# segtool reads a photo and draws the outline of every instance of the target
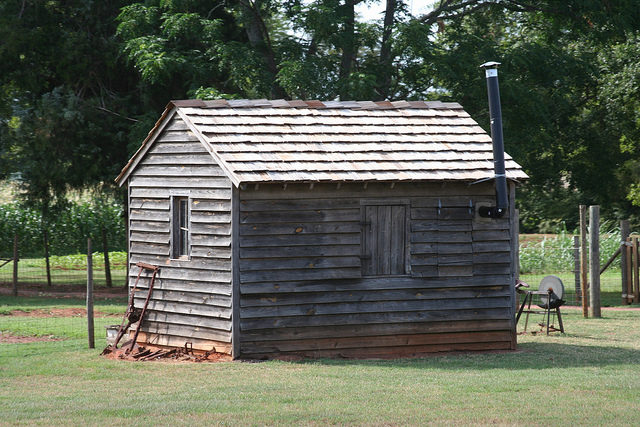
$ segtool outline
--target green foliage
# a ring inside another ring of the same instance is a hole
[[[574,267],[574,241],[573,236],[564,229],[558,235],[546,236],[539,242],[521,244],[519,249],[520,269],[521,274],[559,274],[560,272],[573,271]],[[600,245],[600,266],[604,265],[620,246],[621,237],[619,228],[611,227],[606,223],[601,226]],[[615,269],[620,269],[620,256],[608,268]]]
[[[59,256],[54,255],[50,257],[50,265],[52,269],[75,270],[80,270],[87,271],[88,255],[78,253],[78,254]],[[109,260],[111,265],[126,265],[127,259],[127,252],[122,251],[120,252],[109,252]],[[104,270],[104,253],[100,252],[94,252],[92,255],[92,260],[93,268],[97,270]]]
[[[132,84],[136,74],[122,64],[115,35],[115,17],[125,1],[103,2],[88,2],[83,0],[35,2],[8,0],[0,3],[0,38],[3,42],[0,51],[0,158],[0,176],[20,180],[27,190],[27,199],[45,206],[54,204],[70,189],[112,187],[113,178],[127,160],[128,131],[139,111],[130,101],[136,98]]]
[[[102,229],[107,230],[107,239],[111,250],[126,250],[126,237],[125,226],[122,216],[122,206],[112,200],[98,204],[87,202],[69,203],[66,208],[58,211],[52,211],[49,218],[44,222],[40,211],[16,203],[0,205],[0,257],[11,257],[13,253],[14,234],[18,233],[19,239],[20,257],[42,257],[44,253],[43,229],[47,228],[49,239],[49,250],[51,255],[64,255],[87,252],[87,238],[92,237],[95,247],[102,242]]]
[[[526,189],[518,194],[524,231],[545,231],[549,222],[566,221],[574,227],[578,204],[601,204],[603,217],[610,219],[626,219],[637,213],[626,199],[632,180],[620,167],[637,158],[628,148],[637,133],[637,102],[639,95],[637,82],[638,46],[636,33],[640,26],[636,11],[626,16],[623,8],[614,7],[604,10],[589,2],[557,4],[557,13],[511,11],[494,7],[484,9],[458,20],[445,22],[446,26],[436,39],[436,44],[445,49],[437,51],[437,83],[449,92],[452,100],[464,100],[463,105],[488,130],[488,116],[485,89],[479,83],[477,66],[487,59],[495,59],[503,64],[500,68],[501,95],[503,108],[505,148],[524,168],[531,178]],[[611,21],[625,22],[625,29],[610,27]]]
[[[235,0],[213,3],[207,0],[168,0],[89,2],[83,0],[35,2],[8,0],[0,3],[0,176],[21,180],[28,192],[28,200],[45,212],[61,201],[70,189],[112,187],[114,178],[140,144],[170,99],[196,98],[282,98],[364,100],[436,99],[460,102],[485,129],[489,128],[485,85],[478,65],[492,59],[501,62],[501,86],[506,149],[531,177],[527,190],[518,195],[524,231],[546,230],[561,221],[573,224],[577,204],[601,204],[603,219],[640,217],[639,203],[640,163],[637,159],[640,142],[640,47],[640,0],[624,0],[616,2],[545,0],[533,2],[448,0],[434,3],[426,10],[412,16],[408,0],[388,0],[381,17],[365,23],[356,13],[360,0]]]

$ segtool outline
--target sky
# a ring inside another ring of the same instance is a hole
[[[386,2],[385,0],[378,0],[371,2],[367,2],[368,4],[361,4],[357,6],[356,11],[362,15],[365,20],[380,19],[384,10]],[[434,0],[408,0],[410,10],[413,15],[425,13],[430,10],[429,5],[433,4]]]

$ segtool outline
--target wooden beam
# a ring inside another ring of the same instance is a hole
[[[231,298],[232,302],[231,311],[231,350],[232,358],[237,359],[241,353],[240,338],[241,334],[240,317],[240,227],[240,200],[238,188],[232,187],[231,210]]]
[[[582,295],[582,299],[583,317],[588,319],[588,295],[587,291],[588,287],[587,285],[588,281],[587,235],[587,228],[586,205],[580,205],[580,225],[581,247],[581,273]]]
[[[589,241],[590,245],[589,256],[590,284],[590,293],[592,316],[597,318],[601,318],[600,277],[600,271],[599,260],[600,250],[599,246],[600,218],[599,206],[590,206],[589,219]]]
[[[633,237],[632,241],[633,255],[633,264],[634,274],[633,272],[634,277],[633,281],[634,289],[634,303],[638,303],[640,299],[640,271],[639,252],[638,237]]]
[[[629,222],[628,220],[620,220],[621,238],[621,283],[622,305],[629,305],[629,300],[627,296],[628,290],[627,262],[627,255],[628,251],[626,246],[630,231]]]

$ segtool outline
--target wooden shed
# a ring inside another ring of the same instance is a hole
[[[317,357],[411,357],[437,351],[516,349],[514,284],[517,259],[517,223],[513,203],[516,182],[528,178],[519,165],[506,155],[510,208],[503,218],[488,219],[477,216],[477,207],[494,203],[492,140],[458,104],[435,102],[337,102],[266,100],[204,101],[172,101],[143,144],[116,179],[129,193],[129,279],[132,286],[137,276],[136,262],[146,262],[160,267],[138,341],[172,347],[191,345],[196,349],[230,353],[235,358],[270,358],[286,355]]]

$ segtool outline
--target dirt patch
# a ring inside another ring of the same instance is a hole
[[[545,240],[551,240],[557,238],[558,234],[520,234],[519,237],[519,242],[521,246],[526,247],[530,245],[534,245],[539,243]]]
[[[166,348],[149,345],[142,346],[135,344],[133,350],[130,351],[130,347],[131,341],[126,341],[119,349],[109,345],[104,349],[101,355],[109,359],[116,360],[147,362],[160,362],[181,363],[190,362],[201,363],[206,362],[210,363],[231,361],[232,357],[229,354],[216,352],[215,349],[206,352],[187,349],[188,348]]]
[[[63,339],[52,336],[42,336],[38,337],[32,336],[23,336],[15,335],[11,333],[7,332],[0,332],[0,343],[6,343],[10,344],[17,343],[31,343],[35,342],[56,341],[63,341]]]
[[[632,305],[634,306],[630,306],[608,307],[601,307],[601,310],[610,311],[640,311],[640,306],[636,305]],[[563,310],[566,309],[582,310],[582,307],[576,306],[566,305],[562,307]],[[589,310],[591,310],[590,307]]]
[[[29,297],[45,297],[82,299],[86,298],[86,286],[82,285],[58,285],[48,286],[44,284],[37,284],[21,283],[18,287],[18,296]],[[128,289],[122,286],[108,288],[110,287],[94,287],[94,299],[115,299],[122,298],[126,299],[128,296]],[[12,295],[13,290],[11,284],[2,283],[0,286],[0,294],[5,295]]]
[[[47,309],[36,309],[27,311],[19,310],[12,310],[7,316],[26,317],[51,318],[56,317],[87,317],[87,310],[83,308],[49,308]],[[121,318],[123,314],[108,314],[94,310],[94,317],[116,317]]]

